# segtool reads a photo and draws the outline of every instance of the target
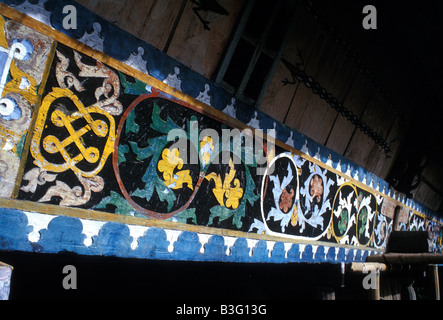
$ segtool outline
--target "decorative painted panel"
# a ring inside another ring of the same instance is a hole
[[[0,200],[0,246],[7,249],[42,252],[73,251],[82,254],[97,254],[154,259],[205,260],[248,262],[325,262],[364,261],[366,256],[384,250],[393,224],[395,206],[404,207],[408,217],[400,221],[402,229],[430,229],[434,234],[434,250],[441,251],[442,240],[441,222],[418,211],[424,208],[396,194],[385,182],[305,137],[240,104],[206,79],[202,79],[170,58],[154,53],[151,48],[128,35],[113,34],[116,41],[123,39],[133,49],[146,48],[149,69],[136,67],[146,62],[129,63],[127,59],[115,57],[117,51],[109,48],[111,25],[95,16],[93,25],[101,25],[102,33],[79,35],[77,30],[68,37],[34,20],[21,19],[47,35],[38,35],[34,30],[17,41],[2,44],[1,61],[6,84],[17,83],[1,99],[14,99],[15,105],[9,102],[2,104],[1,130],[11,130],[16,105],[25,100],[29,106],[29,118],[9,150],[14,152],[17,173],[4,175],[12,182],[9,194],[2,196],[13,200]],[[40,7],[50,19],[52,28],[61,29],[57,16],[60,4],[47,1],[56,7]],[[23,66],[20,74],[7,64],[27,59],[40,71],[35,75]],[[1,5],[10,17],[23,17],[15,11]],[[19,56],[10,49],[20,45]],[[44,45],[37,46],[37,39],[45,39]],[[39,110],[33,114],[31,125],[31,106]],[[93,50],[79,42],[86,43],[99,51]],[[86,12],[84,22],[92,15]],[[6,24],[1,29],[6,34]],[[23,151],[17,152],[17,144]]]
[[[14,21],[5,19],[0,16],[0,132],[0,196],[11,197],[20,165],[20,159],[27,130],[31,122],[33,111],[38,101],[38,92],[44,78],[46,63],[53,41],[52,39]]]
[[[300,156],[286,152],[279,147],[271,151],[269,141],[257,141],[249,145],[246,134],[193,109],[192,105],[175,99],[147,85],[63,45],[58,44],[31,140],[29,154],[18,199],[155,219],[168,219],[182,223],[286,237],[376,248],[383,244],[392,220],[383,216],[380,209],[384,197],[359,188],[344,178]],[[224,136],[228,133],[231,140],[227,144]]]

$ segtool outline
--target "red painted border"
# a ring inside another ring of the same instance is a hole
[[[180,208],[172,212],[166,213],[161,213],[146,209],[135,202],[128,193],[121,179],[118,164],[118,151],[120,136],[128,115],[138,104],[147,99],[160,97],[183,106],[195,110],[192,106],[185,102],[177,100],[172,100],[166,96],[161,92],[157,90],[153,90],[152,94],[143,94],[136,98],[125,111],[119,123],[114,144],[114,151],[112,157],[112,162],[115,175],[118,184],[121,192],[130,205],[140,213],[147,217],[162,220],[170,218],[188,208],[195,196],[205,176],[204,172],[200,172],[198,180],[193,193],[186,203]]]

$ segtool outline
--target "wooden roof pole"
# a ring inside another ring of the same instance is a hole
[[[443,264],[443,254],[433,253],[384,253],[386,254],[375,255],[367,257],[366,261],[375,263],[396,264]]]

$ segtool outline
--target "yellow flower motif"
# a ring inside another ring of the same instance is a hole
[[[203,139],[200,143],[200,150],[201,160],[204,166],[210,162],[210,160],[212,152],[214,149],[213,141],[211,137],[207,136],[203,138]]]
[[[187,187],[193,190],[192,179],[190,175],[189,176],[190,170],[184,170],[174,173],[175,168],[180,169],[183,167],[183,160],[179,157],[179,153],[178,149],[174,149],[170,150],[165,148],[162,153],[162,159],[158,163],[158,170],[163,173],[163,179],[167,187],[173,189],[179,189],[183,187],[183,184],[187,184]]]
[[[239,179],[234,179],[236,172],[232,159],[230,159],[229,165],[231,171],[226,175],[223,183],[220,175],[212,172],[205,177],[208,181],[212,179],[215,183],[215,188],[212,190],[215,196],[220,205],[227,207],[232,207],[232,209],[237,209],[239,205],[239,200],[243,195],[243,190],[240,186],[240,182]],[[234,187],[230,186],[233,180]],[[225,195],[227,199],[225,204],[224,199]]]

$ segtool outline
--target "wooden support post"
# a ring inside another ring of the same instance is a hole
[[[386,271],[388,268],[386,264],[380,263],[351,263],[350,270],[354,272],[360,272],[364,274],[372,273],[370,275],[372,282],[376,283],[371,283],[370,296],[370,300],[380,300],[380,275],[381,271]],[[371,275],[375,275],[375,277]]]
[[[434,295],[433,295],[435,300],[440,300],[440,295],[439,280],[438,269],[438,265],[432,264],[434,265],[429,265],[429,267],[428,269],[430,273],[431,283],[432,281],[432,287]]]
[[[4,263],[0,262],[0,300],[8,300],[10,291],[10,283],[12,272],[13,267]]]
[[[375,271],[376,277],[376,281],[375,288],[370,291],[370,294],[371,300],[380,300],[380,269],[376,269]]]

